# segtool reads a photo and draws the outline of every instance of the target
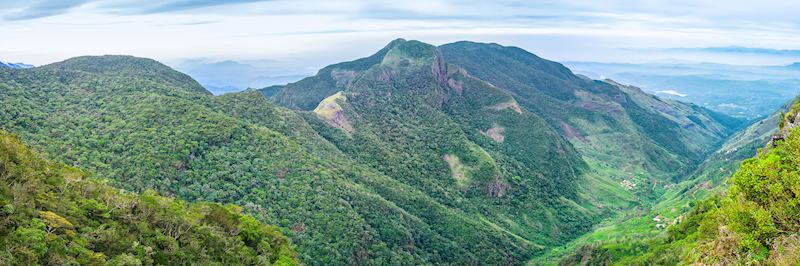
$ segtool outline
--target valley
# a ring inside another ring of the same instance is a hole
[[[666,227],[693,210],[694,203],[727,188],[725,180],[736,170],[740,161],[753,156],[777,127],[778,113],[754,124],[692,104],[653,96],[634,86],[577,75],[562,65],[515,47],[464,41],[437,46],[398,38],[371,56],[322,68],[317,74],[289,84],[215,96],[190,77],[153,60],[128,56],[88,56],[28,69],[0,69],[0,128],[12,133],[46,157],[90,173],[121,190],[138,193],[150,191],[192,202],[235,204],[262,222],[278,226],[297,250],[297,260],[308,265],[373,264],[458,264],[465,265],[553,263],[586,246],[661,235]]]

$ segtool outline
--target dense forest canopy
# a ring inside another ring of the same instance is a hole
[[[186,265],[193,264],[216,265],[298,265],[297,256],[289,240],[274,226],[264,225],[251,216],[242,214],[242,207],[212,203],[191,203],[160,196],[150,190],[138,195],[121,192],[77,169],[45,159],[25,146],[12,134],[0,130],[0,243],[0,265],[73,265]]]
[[[43,236],[64,239],[63,245],[37,253],[36,247],[20,246],[31,263],[79,261],[97,257],[98,261],[128,260],[149,264],[187,264],[207,259],[223,264],[305,263],[310,265],[397,264],[521,265],[538,256],[551,256],[561,246],[576,246],[605,219],[634,212],[645,213],[661,209],[665,199],[680,199],[675,215],[690,211],[687,182],[686,177],[720,165],[709,161],[746,122],[695,105],[654,97],[636,87],[578,76],[559,64],[514,47],[464,41],[438,46],[399,38],[369,57],[327,66],[313,76],[285,85],[214,96],[191,78],[154,60],[125,56],[80,57],[32,69],[0,69],[0,129],[10,132],[45,156],[62,163],[63,175],[79,174],[91,190],[62,192],[75,198],[74,208],[27,206],[30,211],[6,232],[45,230]],[[133,223],[131,217],[143,218],[139,209],[100,209],[111,216],[94,217],[90,209],[111,206],[114,200],[121,199],[164,211],[145,214],[154,216],[148,224]],[[80,237],[98,236],[97,230],[121,236],[102,250]],[[758,235],[748,248],[763,251],[771,243]],[[154,243],[175,247],[152,253],[137,251]],[[76,167],[109,183],[88,178]],[[48,227],[48,222],[61,224],[58,231]],[[219,254],[220,242],[231,249]],[[660,232],[647,223],[648,231]]]

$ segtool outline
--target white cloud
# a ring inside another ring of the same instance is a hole
[[[689,95],[687,94],[681,93],[677,91],[673,90],[658,90],[660,91],[656,91],[656,93],[661,94],[665,94],[677,96],[681,97],[685,97]]]
[[[262,59],[308,62],[309,68],[368,55],[395,38],[418,39],[437,44],[463,39],[520,46],[546,58],[557,60],[632,61],[668,59],[670,55],[636,52],[622,48],[654,49],[676,47],[741,46],[795,49],[800,40],[800,19],[793,13],[800,8],[800,2],[768,0],[744,3],[740,1],[723,4],[688,0],[670,1],[645,0],[634,3],[620,0],[584,1],[467,1],[421,0],[375,2],[371,1],[269,1],[238,0],[224,5],[212,1],[174,0],[157,2],[137,0],[114,1],[100,0],[58,1],[54,0],[22,1],[11,0],[0,3],[1,36],[9,36],[0,45],[0,59],[43,64],[85,54],[130,54],[170,62],[197,57],[235,60]]]

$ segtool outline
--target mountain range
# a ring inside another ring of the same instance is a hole
[[[706,108],[732,116],[753,121],[762,119],[781,107],[785,102],[800,93],[800,68],[790,66],[748,66],[705,63],[677,63],[647,64],[584,62],[564,62],[568,67],[577,73],[594,78],[608,78],[642,87],[645,91],[663,98],[695,103]]]
[[[280,227],[297,251],[297,260],[309,265],[396,264],[521,265],[566,246],[575,247],[556,254],[568,254],[582,246],[581,237],[596,233],[603,223],[633,214],[650,231],[660,232],[655,223],[644,223],[670,199],[685,203],[695,199],[687,191],[709,175],[698,175],[729,150],[759,146],[768,129],[755,129],[748,122],[692,104],[656,97],[636,87],[609,80],[593,80],[517,47],[463,41],[437,46],[398,38],[368,57],[323,67],[317,74],[289,84],[215,96],[190,77],[153,60],[128,56],[88,56],[28,69],[0,68],[0,129],[10,132],[47,158],[90,172],[121,190],[141,193],[149,190],[181,200],[235,204],[260,221]],[[708,186],[724,188],[720,174]],[[689,205],[674,216],[692,211]],[[749,151],[732,162],[751,155]]]
[[[1,61],[0,62],[0,68],[8,68],[21,69],[35,67],[32,65],[21,63],[5,63]]]

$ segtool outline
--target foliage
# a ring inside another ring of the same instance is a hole
[[[190,203],[158,196],[152,191],[137,195],[120,192],[74,168],[45,160],[27,148],[13,135],[0,130],[0,203],[4,210],[0,215],[0,265],[62,265],[73,264],[112,265],[177,265],[202,263],[208,265],[297,265],[298,261],[289,241],[276,227],[258,223],[253,217],[241,214],[241,208],[210,203]]]
[[[617,183],[624,178],[647,184],[652,180],[662,182],[686,170],[732,130],[731,126],[685,104],[665,102],[614,84],[584,80],[559,65],[515,48],[483,45],[500,51],[475,58],[477,53],[398,39],[370,57],[328,66],[312,77],[284,86],[213,97],[187,76],[151,60],[122,56],[83,57],[33,69],[0,71],[0,126],[54,159],[95,173],[117,187],[134,192],[153,191],[191,201],[209,201],[239,205],[258,220],[280,226],[297,246],[300,260],[312,265],[371,264],[521,264],[545,248],[558,246],[590,230],[599,220],[640,201],[633,194],[645,198],[660,193],[662,187],[643,185],[638,191],[626,192]],[[265,251],[274,245],[245,231],[253,221],[220,215],[212,208],[207,216],[225,229],[239,228],[243,243]],[[336,101],[335,116],[345,117],[353,132],[343,132],[311,112],[324,99],[342,90],[343,98]],[[77,201],[87,217],[107,220],[108,208],[101,200]],[[107,255],[86,252],[81,259],[128,262],[139,253]],[[454,179],[444,155],[458,157],[465,180]],[[68,233],[71,229],[52,215],[51,231]],[[502,141],[482,134],[495,126],[504,128]],[[38,231],[24,231],[24,236],[37,239]],[[51,211],[80,227],[63,212]],[[189,221],[204,220],[191,215]]]
[[[440,50],[447,61],[464,68],[471,76],[484,80],[510,93],[525,108],[545,119],[551,126],[567,136],[581,153],[616,169],[631,169],[625,174],[627,179],[636,179],[636,173],[644,172],[651,177],[645,183],[657,182],[684,177],[728,136],[737,130],[744,122],[694,105],[660,99],[645,93],[637,88],[618,84],[612,81],[594,81],[573,74],[570,70],[558,63],[545,60],[519,48],[462,41],[441,46]],[[651,191],[642,191],[644,195],[655,194]]]
[[[613,256],[605,256],[608,244],[591,251],[589,256],[600,259],[605,263],[611,262],[622,265],[662,263],[669,264],[715,264],[727,265],[736,264],[759,265],[792,265],[800,262],[797,233],[800,229],[800,200],[797,196],[800,189],[800,175],[797,171],[800,167],[800,134],[796,129],[792,129],[786,139],[764,149],[753,158],[744,160],[739,168],[730,179],[730,186],[726,194],[720,194],[700,202],[681,224],[670,227],[665,237],[655,237],[641,241],[621,241],[612,245],[644,245],[642,249]],[[568,263],[574,260],[575,256],[566,258],[563,262]],[[781,111],[780,119],[786,119]]]
[[[0,71],[0,119],[2,126],[50,156],[68,164],[79,166],[111,181],[113,185],[127,190],[140,192],[152,189],[160,193],[192,201],[208,201],[237,204],[260,220],[281,226],[297,246],[300,260],[311,265],[426,263],[479,264],[502,260],[518,264],[537,251],[538,245],[507,230],[510,225],[496,226],[507,217],[498,215],[489,220],[481,213],[494,207],[466,202],[454,187],[446,190],[423,186],[431,180],[424,171],[441,176],[447,176],[447,165],[438,155],[432,163],[438,168],[396,168],[390,176],[352,158],[322,136],[317,130],[334,130],[313,115],[301,114],[272,105],[257,91],[217,96],[195,90],[194,83],[180,83],[180,75],[159,75],[168,68],[159,64],[150,65],[134,57],[98,57],[98,64],[114,64],[117,71],[89,72],[100,68],[95,66],[78,66],[69,60],[63,63],[19,71]],[[398,182],[405,176],[419,177],[419,183]],[[551,226],[558,226],[558,221],[535,218]],[[542,212],[539,203],[528,202],[537,206],[528,208]],[[86,207],[92,209],[96,204],[84,201]],[[511,213],[511,208],[503,208],[501,213]],[[94,64],[90,61],[81,60],[81,64]]]

